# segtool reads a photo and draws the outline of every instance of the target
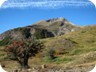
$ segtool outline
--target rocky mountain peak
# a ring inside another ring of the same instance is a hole
[[[46,20],[46,22],[51,22],[62,21],[66,21],[66,19],[62,17],[58,17],[60,18],[54,18]]]

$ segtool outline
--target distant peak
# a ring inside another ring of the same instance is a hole
[[[74,25],[74,24],[70,22],[66,19],[63,17],[60,17],[56,18],[51,18],[46,20],[42,20],[34,24],[45,25],[45,24],[48,25],[50,24],[48,23],[52,24],[56,22],[60,22],[66,24],[70,24]]]
[[[58,17],[60,18],[54,18],[46,20],[46,22],[50,22],[61,21],[65,21],[66,19],[62,17]]]

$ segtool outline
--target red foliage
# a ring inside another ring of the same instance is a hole
[[[25,43],[21,41],[13,41],[11,45],[7,46],[6,45],[5,51],[8,53],[13,53],[17,55],[17,56],[21,55],[24,51],[25,46],[24,48],[25,44]]]

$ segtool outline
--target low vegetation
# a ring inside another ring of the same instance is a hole
[[[0,46],[2,46],[7,45],[11,43],[11,37],[7,36],[2,40],[0,42]]]
[[[85,63],[91,63],[96,61],[96,25],[92,26],[88,26],[84,27],[80,30],[71,32],[64,35],[53,37],[52,38],[40,39],[40,42],[43,42],[45,46],[42,50],[43,51],[38,53],[38,54],[36,53],[35,57],[33,57],[29,59],[29,63],[32,64],[29,66],[34,66],[39,65],[46,64],[58,66],[63,66],[78,65],[78,66]],[[5,53],[3,50],[0,54],[0,59],[2,64],[3,53],[4,55]],[[0,52],[2,48],[3,49],[4,49],[4,45],[3,47],[0,47]],[[29,47],[28,47],[29,49],[31,48]]]

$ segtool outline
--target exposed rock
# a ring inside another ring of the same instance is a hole
[[[43,69],[47,67],[44,63],[43,65],[41,65],[42,70]]]

